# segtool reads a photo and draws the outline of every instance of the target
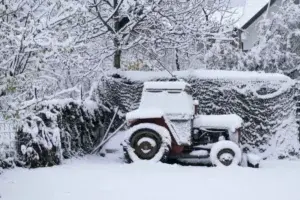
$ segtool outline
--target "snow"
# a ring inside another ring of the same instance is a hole
[[[136,119],[140,119],[153,118],[161,118],[164,114],[164,112],[158,109],[152,108],[148,108],[150,109],[140,109],[134,110],[130,112],[126,113],[126,120],[128,121]]]
[[[126,133],[126,131],[119,131],[118,133],[109,140],[108,141],[103,147],[104,151],[105,150],[111,151],[109,150],[116,151],[120,151],[122,150],[121,145],[125,139]]]
[[[248,85],[241,89],[237,87],[234,87],[234,89],[240,93],[245,94],[249,91],[252,91],[254,96],[261,99],[270,99],[278,96],[289,90],[295,83],[294,81],[291,81],[287,82],[281,83],[279,88],[277,88],[271,85],[267,85],[271,88],[273,87],[277,89],[276,90],[275,92],[261,95],[256,92],[258,91],[253,89],[256,88],[258,86]]]
[[[300,179],[300,161],[263,161],[262,168],[257,169],[242,167],[233,167],[227,168],[171,165],[157,163],[157,164],[140,163],[127,165],[117,160],[89,156],[81,159],[77,159],[68,161],[63,165],[49,168],[31,169],[32,170],[18,168],[11,170],[4,171],[0,176],[0,190],[1,200],[81,200],[85,199],[90,200],[141,200],[165,200],[169,199],[176,200],[188,199],[233,200],[281,200],[285,199],[294,200],[299,200],[298,184]]]
[[[225,153],[221,155],[220,158],[222,160],[232,160],[234,158],[232,154],[228,153]]]
[[[156,145],[155,139],[154,141],[152,138],[141,138],[138,142],[137,144],[138,146],[142,144],[144,142],[146,142],[151,143],[149,144],[153,147],[157,146]]]
[[[85,100],[84,102],[83,100],[83,105],[86,110],[92,115],[94,115],[95,110],[99,109],[99,104],[97,102],[90,100]]]
[[[21,145],[21,151],[23,155],[25,155],[27,151],[27,149],[25,145]]]
[[[184,70],[182,71],[177,71],[172,73],[177,77],[182,78],[195,77],[201,79],[207,80],[216,79],[230,80],[241,81],[282,81],[291,82],[292,80],[288,77],[282,74],[276,73],[253,72],[243,71],[238,71],[216,70]],[[171,78],[171,75],[166,71],[120,71],[120,75],[125,77],[133,81],[140,81],[144,82],[150,80],[156,79]]]
[[[187,87],[185,86],[189,86],[189,84],[185,82],[181,81],[173,81],[175,82],[163,81],[158,82],[152,81],[154,82],[145,82],[144,85],[144,89],[178,89],[183,90]]]
[[[183,91],[174,93],[167,90],[165,90],[158,92],[152,92],[146,89],[149,87],[153,86],[157,88],[167,87],[173,89],[171,88],[176,88],[185,87],[187,84],[183,82],[168,82],[164,83],[154,82],[149,85],[149,82],[145,84],[140,103],[139,108],[141,110],[154,110],[159,109],[163,111],[167,115],[171,114],[172,115],[184,114],[190,116],[194,115],[194,104],[192,96]],[[143,111],[138,114],[142,114]],[[158,110],[154,112],[159,112]]]
[[[194,126],[197,127],[217,127],[229,129],[231,132],[235,132],[236,129],[241,127],[243,122],[242,118],[235,114],[231,114],[227,115],[198,115],[194,120]]]
[[[67,106],[71,103],[74,103],[78,105],[83,105],[83,107],[87,112],[88,110],[89,114],[93,115],[95,110],[97,110],[99,108],[99,104],[97,102],[87,99],[83,101],[79,99],[76,100],[71,98],[66,98],[62,99],[56,99],[46,100],[40,103],[47,106],[50,105],[55,105],[60,106],[62,107]]]
[[[193,151],[189,154],[191,155],[198,156],[207,156],[209,154],[207,150],[195,150],[197,151]]]
[[[251,164],[255,165],[259,163],[260,163],[261,159],[259,156],[251,153],[248,153],[247,155],[247,159]]]

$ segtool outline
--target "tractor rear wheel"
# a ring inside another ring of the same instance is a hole
[[[150,124],[152,128],[148,127],[144,127],[140,124],[140,130],[133,126],[133,129],[137,129],[131,134],[124,146],[124,152],[126,161],[130,163],[140,161],[152,161],[154,162],[165,161],[169,152],[170,148],[169,142],[164,136],[167,130],[163,127],[154,124]]]

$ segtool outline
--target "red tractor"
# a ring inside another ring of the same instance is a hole
[[[240,141],[242,130],[243,120],[235,114],[225,115],[198,115],[198,101],[193,99],[190,85],[183,81],[170,81],[168,82],[145,82],[140,103],[139,108],[126,114],[126,121],[129,126],[123,144],[123,148],[126,160],[130,163],[140,161],[164,162],[177,160],[183,162],[195,162],[211,164],[215,166],[223,166],[242,165],[249,164],[247,166],[258,167],[260,159],[257,156],[244,153],[240,145]]]

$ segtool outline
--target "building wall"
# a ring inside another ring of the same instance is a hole
[[[258,40],[258,23],[265,17],[266,13],[266,12],[263,14],[252,23],[242,34],[243,49],[246,50],[247,50],[251,49]],[[277,12],[282,3],[282,0],[277,0],[269,9],[269,11],[267,17],[269,17],[273,14],[271,13]]]

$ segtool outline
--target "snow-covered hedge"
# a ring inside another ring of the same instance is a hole
[[[258,153],[264,157],[283,158],[298,156],[299,151],[298,126],[296,120],[296,102],[294,99],[296,91],[295,82],[286,76],[279,74],[269,74],[253,72],[217,71],[198,70],[196,71],[181,71],[173,73],[178,77],[185,80],[191,84],[194,90],[194,97],[200,101],[200,114],[226,114],[235,113],[242,117],[245,122],[244,128],[243,141],[244,145],[252,152]],[[128,71],[126,72],[119,72],[105,79],[102,90],[102,96],[109,104],[120,107],[121,112],[125,113],[138,107],[144,81],[155,80],[161,81],[170,79],[170,75],[166,72],[146,72]]]
[[[103,124],[104,116],[102,107],[98,106],[96,102],[90,101],[82,102],[71,100],[63,100],[58,101],[48,101],[37,105],[32,113],[25,118],[18,130],[16,136],[16,143],[17,153],[16,164],[21,166],[32,167],[50,166],[59,164],[63,158],[69,158],[75,155],[82,155],[90,152],[96,143],[100,139],[103,134]]]

